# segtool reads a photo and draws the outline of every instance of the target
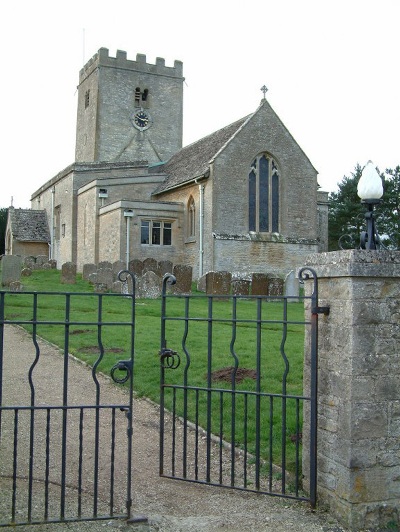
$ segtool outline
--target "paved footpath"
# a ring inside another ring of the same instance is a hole
[[[144,525],[129,525],[119,520],[94,522],[28,526],[18,528],[31,532],[60,532],[70,530],[76,532],[98,532],[116,529],[125,531],[132,530],[176,532],[207,531],[241,532],[245,531],[254,532],[272,531],[277,532],[340,532],[345,531],[329,515],[321,511],[312,512],[308,505],[268,496],[165,479],[158,477],[158,461],[159,421],[157,405],[142,399],[135,399],[134,408],[133,465],[134,470],[132,487],[133,515],[146,516],[149,521]],[[4,404],[26,404],[27,383],[26,370],[32,360],[32,343],[28,334],[18,327],[6,326],[5,337],[5,359]],[[60,400],[61,390],[60,382],[53,376],[62,375],[63,358],[55,347],[45,342],[40,342],[41,354],[40,379],[35,383],[36,393],[40,400],[40,393],[53,394],[55,403]],[[74,383],[70,393],[78,395],[80,404],[85,404],[85,394],[89,393],[90,372],[88,368],[71,358],[69,369],[70,381]],[[105,377],[101,379],[102,403],[115,404],[126,402],[121,400],[122,390]],[[4,499],[10,488],[8,479],[0,478],[0,518]],[[117,457],[116,467],[124,467]],[[125,425],[119,430],[127,430]]]

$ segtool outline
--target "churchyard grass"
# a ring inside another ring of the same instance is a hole
[[[271,303],[262,308],[264,323],[258,328],[254,300],[240,300],[236,310],[236,327],[232,326],[232,303],[224,300],[215,301],[213,307],[212,342],[208,342],[209,328],[207,298],[195,297],[190,300],[190,313],[198,319],[190,322],[189,331],[185,330],[185,321],[171,319],[166,322],[167,346],[178,352],[181,358],[181,365],[175,370],[165,370],[166,385],[183,385],[204,388],[211,384],[213,389],[211,409],[213,431],[221,431],[227,440],[233,440],[242,447],[246,430],[248,443],[247,450],[254,454],[256,443],[254,434],[257,414],[256,395],[245,397],[242,391],[259,391],[269,394],[302,396],[304,325],[299,324],[304,320],[303,303],[288,304],[286,320],[282,324],[283,306],[281,302]],[[88,295],[84,297],[72,293],[93,293],[93,287],[78,275],[76,285],[60,284],[60,272],[55,270],[45,271],[34,271],[32,275],[23,279],[24,291],[37,291],[39,295],[10,293],[6,295],[5,319],[18,321],[35,319],[32,313],[33,298],[37,297],[38,309],[36,319],[54,321],[65,319],[65,297],[53,292],[71,292],[70,301],[69,352],[89,365],[94,365],[99,355],[97,325],[85,325],[85,322],[96,322],[98,318],[97,297]],[[160,348],[161,300],[142,299],[136,301],[135,356],[134,387],[137,394],[158,402],[160,398],[160,373],[159,352]],[[112,368],[119,360],[129,359],[131,343],[129,325],[102,327],[102,342],[105,354],[98,368],[102,372],[109,375]],[[131,305],[129,299],[109,296],[103,298],[102,319],[107,322],[130,321]],[[295,448],[293,438],[299,432],[294,398],[285,401],[287,412],[286,440],[287,444],[287,470],[294,468]],[[247,377],[234,383],[238,394],[223,393],[233,385],[228,371],[228,380],[207,381],[208,370],[216,372],[233,366],[237,357],[239,369],[251,370]],[[201,427],[207,427],[207,391],[198,393],[199,411],[196,415],[196,403],[193,392],[189,390],[187,405],[188,418],[194,421],[197,414]],[[65,325],[37,324],[36,333],[53,344],[64,347]],[[284,403],[282,399],[274,402],[273,421],[274,458],[279,462],[282,443],[281,422],[281,410]],[[167,300],[167,317],[178,318],[185,315],[185,298],[172,297]],[[175,406],[177,415],[183,415],[183,392],[177,391]],[[258,363],[260,379],[255,379],[257,344],[262,341],[262,356]],[[263,398],[260,404],[262,416],[268,417],[269,398]],[[165,396],[166,408],[172,408],[172,391],[167,387]],[[268,443],[264,437],[260,455],[268,459]],[[281,384],[289,364],[286,389]],[[235,412],[236,423],[232,424],[233,408]],[[33,328],[32,324],[25,324],[30,332]],[[39,294],[52,291],[53,295]],[[264,434],[270,429],[264,428]],[[248,425],[243,422],[246,417]]]

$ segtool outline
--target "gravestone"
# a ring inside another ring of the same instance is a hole
[[[157,274],[152,271],[148,271],[143,274],[140,280],[140,290],[139,288],[140,293],[139,297],[144,298],[155,299],[161,296],[162,290],[162,283],[161,279]]]
[[[20,292],[23,290],[23,286],[20,281],[14,281],[9,284],[9,290],[12,292]]]
[[[27,267],[23,267],[21,272],[21,276],[26,277],[27,277],[32,275],[32,269]]]
[[[54,259],[49,259],[48,263],[50,267],[50,269],[56,269],[57,267],[57,261]]]
[[[1,262],[1,286],[10,286],[11,283],[15,282],[19,282],[21,277],[22,261],[21,257],[17,255],[3,255]]]
[[[232,295],[239,296],[248,296],[250,293],[250,282],[249,280],[241,279],[236,279],[231,282],[232,289]]]
[[[268,295],[268,291],[269,279],[268,275],[263,273],[253,273],[251,279],[251,291],[252,295],[261,296]]]
[[[143,271],[143,261],[142,261],[138,259],[133,259],[129,262],[129,266],[128,270],[132,273],[138,276],[141,276]]]
[[[287,275],[285,279],[284,288],[284,295],[288,298],[288,302],[298,302],[299,292],[299,280],[296,276],[294,271],[292,269]]]
[[[197,290],[201,292],[206,292],[206,280],[207,274],[205,274],[199,278],[197,284]]]
[[[173,264],[171,261],[166,260],[162,261],[159,261],[158,264],[158,275],[162,278],[165,274],[174,272],[173,271]]]
[[[111,289],[114,280],[112,268],[106,268],[108,267],[104,268],[98,268],[97,270],[96,285],[101,284],[99,285],[103,285],[107,287],[107,289]]]
[[[84,264],[83,267],[82,278],[87,281],[91,280],[90,279],[90,275],[97,272],[97,266],[93,263],[86,263],[88,264]]]
[[[61,283],[66,284],[75,284],[76,282],[76,278],[77,268],[75,263],[69,262],[67,262],[62,265],[61,274]]]
[[[112,268],[114,280],[117,281],[118,279],[118,275],[121,271],[125,271],[126,269],[126,263],[120,260],[113,262]]]
[[[97,268],[96,271],[89,274],[87,279],[92,285],[96,284],[97,278]]]
[[[190,294],[192,290],[192,267],[187,265],[182,265],[178,264],[180,265],[175,265],[172,272],[176,279],[176,284],[172,286],[172,291],[175,293]]]
[[[38,269],[42,269],[44,265],[48,263],[48,256],[44,255],[38,255],[36,258],[36,268]]]
[[[23,266],[28,267],[26,268],[34,269],[35,267],[36,261],[36,257],[32,256],[26,256],[23,260]]]
[[[98,269],[111,269],[112,271],[112,263],[109,261],[102,261],[98,263],[97,268]]]
[[[284,292],[284,280],[280,278],[269,278],[268,295],[271,296],[283,296]]]
[[[158,264],[156,260],[152,258],[148,258],[143,261],[143,273],[150,271],[157,273],[158,271]]]
[[[222,271],[217,272],[208,272],[206,278],[206,293],[210,295],[230,295],[231,288],[231,284],[232,276],[230,272]]]

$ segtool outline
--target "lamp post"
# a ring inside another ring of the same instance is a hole
[[[380,203],[383,191],[382,181],[373,164],[372,161],[368,161],[363,171],[357,187],[357,191],[358,195],[361,199],[361,203],[365,204],[368,209],[365,215],[367,230],[361,232],[361,240],[360,245],[362,249],[373,250],[380,249],[380,238],[376,229],[373,213],[374,206]]]

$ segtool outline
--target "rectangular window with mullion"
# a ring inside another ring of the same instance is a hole
[[[172,245],[172,223],[168,222],[151,220],[142,220],[141,225],[141,244],[160,245],[164,245],[168,246]]]

